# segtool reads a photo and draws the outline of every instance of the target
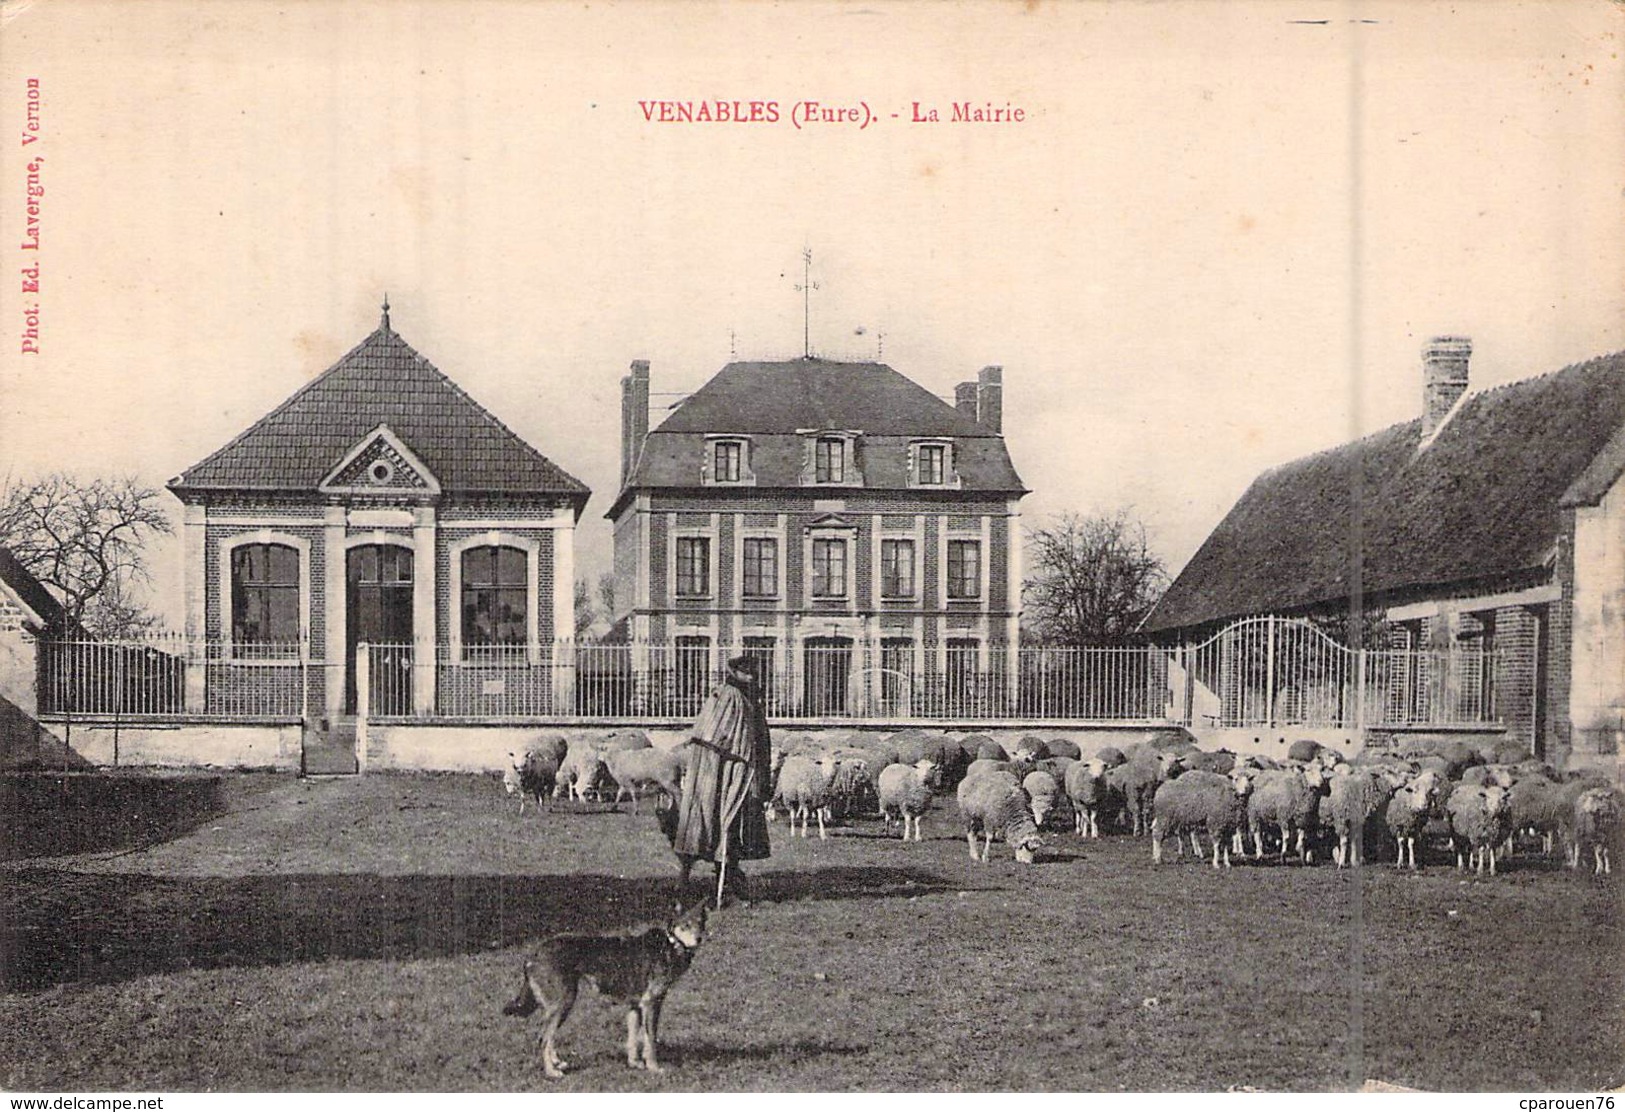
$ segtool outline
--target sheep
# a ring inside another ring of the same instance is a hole
[[[683,759],[675,752],[653,748],[613,749],[604,752],[603,760],[609,774],[617,784],[615,801],[618,805],[623,793],[630,793],[633,801],[633,814],[637,813],[640,786],[655,786],[673,801],[680,799]]]
[[[993,739],[985,735],[972,734],[961,740],[962,748],[973,755],[972,760],[980,759],[1006,761],[1010,760],[1010,754],[1003,746]]]
[[[1278,827],[1281,838],[1281,853],[1283,861],[1295,845],[1298,856],[1306,865],[1313,862],[1313,851],[1305,845],[1307,834],[1317,825],[1321,790],[1325,780],[1317,766],[1310,766],[1264,771],[1256,775],[1247,805],[1247,825],[1253,838],[1255,860],[1264,854],[1263,831],[1266,826]]]
[[[565,758],[559,768],[554,795],[568,794],[571,799],[584,801],[589,791],[596,792],[598,783],[605,772],[604,762],[596,746],[590,739],[578,737],[570,741]]]
[[[1575,848],[1572,867],[1577,868],[1584,850],[1589,847],[1593,851],[1594,875],[1611,874],[1610,850],[1621,829],[1622,802],[1619,790],[1611,786],[1589,788],[1580,794],[1575,804],[1573,826]]]
[[[564,735],[555,733],[541,734],[527,745],[525,751],[529,753],[538,753],[545,754],[552,762],[556,766],[562,763],[568,751],[569,744],[568,740]]]
[[[997,760],[986,758],[979,758],[970,764],[966,771],[964,779],[995,772],[1002,772],[1015,775],[1017,767],[1013,762],[1006,760]]]
[[[921,841],[920,819],[930,805],[932,794],[931,784],[937,770],[935,764],[927,759],[913,766],[894,764],[882,770],[877,783],[880,810],[883,822],[888,829],[894,811],[901,817],[902,840],[909,840],[910,821],[912,820],[915,841]]]
[[[1226,775],[1234,769],[1237,759],[1235,754],[1227,750],[1209,751],[1198,750],[1180,755],[1181,764],[1188,770],[1201,770]]]
[[[808,837],[808,816],[816,813],[821,839],[827,839],[824,816],[829,790],[837,769],[837,762],[834,757],[827,755],[817,762],[798,754],[786,758],[779,772],[777,796],[790,808],[790,834],[795,835],[795,820],[799,816],[801,820],[801,837]]]
[[[1489,874],[1495,876],[1497,849],[1511,833],[1510,800],[1507,789],[1494,785],[1482,787],[1458,784],[1447,798],[1445,808],[1456,849],[1458,870],[1471,865],[1477,873],[1483,873],[1487,862]],[[1464,846],[1468,852],[1465,860],[1462,851]]]
[[[509,752],[510,766],[504,770],[504,782],[509,794],[518,794],[520,799],[519,812],[522,816],[527,796],[533,797],[539,810],[542,799],[555,790],[559,769],[558,759],[554,755],[552,745],[539,750],[533,748],[523,753]]]
[[[1080,746],[1072,740],[1061,738],[1054,738],[1047,742],[1049,752],[1052,757],[1066,757],[1075,760],[1082,759],[1082,751]]]
[[[1012,847],[1016,862],[1024,864],[1033,864],[1035,851],[1043,845],[1030,812],[1027,794],[1011,774],[994,772],[976,776],[969,776],[958,786],[957,799],[971,860],[987,863],[993,838],[999,835]],[[979,857],[976,844],[976,833],[983,833],[984,841]]]
[[[1123,751],[1113,746],[1105,746],[1096,751],[1095,758],[1101,761],[1107,769],[1126,763],[1128,759]]]
[[[1036,762],[1051,756],[1047,743],[1037,737],[1028,735],[1021,738],[1017,745],[1013,758],[1019,761],[1029,761]]]
[[[1513,786],[1515,777],[1508,767],[1494,765],[1479,765],[1464,769],[1459,782],[1470,786],[1481,787],[1493,785],[1509,789]]]
[[[865,756],[835,753],[836,771],[831,779],[826,802],[826,809],[832,821],[843,822],[854,815],[874,813],[878,808],[876,781]]]
[[[1058,797],[1062,795],[1062,788],[1052,773],[1043,769],[1036,769],[1026,775],[1022,782],[1022,788],[1028,795],[1035,825],[1042,829],[1046,819],[1055,808]]]
[[[613,730],[597,744],[601,755],[616,750],[635,750],[652,748],[652,742],[644,731],[633,729]]]
[[[1057,783],[1064,786],[1067,770],[1073,765],[1077,763],[1077,759],[1063,756],[1053,756],[1037,763],[1037,768],[1048,772],[1053,775]]]
[[[1542,840],[1542,853],[1549,855],[1558,842],[1568,845],[1572,840],[1574,804],[1583,790],[1577,791],[1539,775],[1522,775],[1510,787],[1511,822],[1513,834],[1525,831],[1538,834]]]
[[[1108,772],[1108,782],[1125,799],[1132,823],[1132,834],[1139,835],[1149,832],[1152,801],[1161,783],[1175,776],[1184,769],[1171,754],[1146,749],[1126,763]]]
[[[1161,864],[1163,839],[1171,833],[1177,838],[1204,828],[1212,842],[1214,867],[1230,867],[1231,835],[1247,822],[1247,798],[1251,791],[1251,780],[1247,775],[1227,776],[1196,769],[1164,783],[1155,793],[1151,831],[1154,864]]]
[[[1106,781],[1106,765],[1098,758],[1075,762],[1065,770],[1064,787],[1073,805],[1075,820],[1075,831],[1079,836],[1099,838],[1099,816],[1108,799],[1108,789]]]
[[[1327,796],[1320,808],[1322,819],[1338,841],[1333,855],[1339,869],[1360,864],[1364,855],[1363,849],[1369,829],[1394,790],[1387,780],[1367,769],[1351,769],[1345,772],[1334,772],[1327,780]]]
[[[1434,771],[1423,771],[1397,790],[1389,800],[1384,813],[1385,825],[1398,844],[1396,867],[1404,868],[1408,851],[1412,870],[1418,868],[1416,857],[1416,842],[1431,819],[1438,817],[1448,783]]]
[[[1289,760],[1305,764],[1318,761],[1319,756],[1325,748],[1322,744],[1312,739],[1299,739],[1290,744],[1287,755]]]

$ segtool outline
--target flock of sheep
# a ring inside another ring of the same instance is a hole
[[[1220,867],[1242,854],[1312,863],[1320,851],[1343,867],[1390,854],[1399,866],[1418,867],[1418,849],[1448,841],[1459,867],[1492,874],[1520,840],[1548,856],[1560,848],[1574,869],[1587,857],[1595,873],[1609,873],[1611,844],[1625,831],[1625,794],[1605,776],[1561,774],[1510,746],[1481,750],[1459,742],[1424,746],[1402,754],[1367,751],[1351,759],[1311,741],[1296,741],[1283,759],[1200,750],[1181,734],[1157,735],[1124,749],[1103,747],[1086,758],[1071,741],[1024,737],[1011,753],[988,735],[948,736],[909,730],[878,740],[854,734],[847,744],[825,745],[809,734],[788,734],[775,742],[770,817],[786,810],[792,835],[807,836],[813,821],[825,838],[828,823],[878,815],[888,833],[896,823],[904,841],[922,839],[921,823],[937,798],[952,791],[971,858],[986,862],[994,839],[1005,841],[1019,862],[1032,863],[1044,830],[1068,830],[1086,839],[1113,833],[1150,837],[1153,862],[1161,863],[1167,839]],[[596,740],[548,735],[517,755],[505,775],[509,791],[526,797],[620,798],[654,790],[673,800],[681,792],[681,755],[653,746],[643,732],[626,729]]]

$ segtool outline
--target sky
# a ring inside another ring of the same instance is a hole
[[[814,256],[809,329],[815,354],[883,360],[942,396],[989,363],[1005,367],[1005,437],[1027,487],[1026,522],[1132,506],[1173,571],[1183,565],[1259,471],[1418,414],[1421,344],[1438,333],[1471,335],[1475,389],[1527,377],[1625,347],[1625,9],[1602,0],[1549,3],[859,3],[148,3],[38,0],[0,8],[0,252],[0,477],[54,470],[130,475],[158,487],[244,429],[372,331],[386,290],[396,331],[519,434],[594,490],[577,537],[578,570],[605,572],[619,459],[619,380],[633,359],[649,359],[658,406],[697,388],[731,358],[792,358],[803,350],[802,250]],[[774,123],[659,123],[640,101],[776,101]],[[153,547],[152,605],[179,627],[179,545]],[[870,124],[794,123],[803,100],[869,113]],[[1022,109],[1021,122],[953,123],[953,102]],[[23,250],[30,162],[38,176],[40,249]],[[20,270],[39,264],[40,293],[20,293]],[[36,305],[39,352],[20,350]],[[39,95],[29,144],[29,79]]]

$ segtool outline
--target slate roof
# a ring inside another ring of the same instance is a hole
[[[1010,459],[1003,438],[885,364],[801,358],[784,362],[732,362],[683,402],[647,437],[627,488],[698,488],[706,434],[739,434],[751,437],[751,466],[758,488],[800,487],[805,445],[798,429],[861,430],[858,461],[868,489],[907,488],[907,445],[911,440],[928,437],[952,438],[960,490],[1019,495],[1027,492]]]
[[[562,495],[580,510],[590,490],[520,438],[475,401],[385,324],[253,426],[168,484],[178,494],[208,490],[311,491],[359,440],[383,423],[433,472],[444,492]]]
[[[1600,496],[1625,467],[1625,351],[1541,376],[1465,396],[1431,441],[1423,446],[1420,418],[1268,471],[1257,478],[1177,577],[1141,629],[1151,634],[1253,614],[1298,610],[1347,600],[1355,552],[1360,553],[1364,594],[1407,592],[1545,569],[1562,527],[1562,506]],[[1358,500],[1363,544],[1353,541]]]
[[[4,582],[44,623],[48,629],[59,631],[67,626],[66,612],[59,602],[15,556],[8,547],[0,545],[0,582]]]

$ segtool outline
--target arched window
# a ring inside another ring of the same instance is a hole
[[[527,643],[528,555],[523,549],[507,546],[484,546],[465,550],[462,554],[461,592],[462,642],[465,647],[523,645]]]
[[[240,544],[231,550],[231,601],[232,643],[237,646],[294,646],[300,641],[300,563],[298,550],[288,545],[269,543]]]

